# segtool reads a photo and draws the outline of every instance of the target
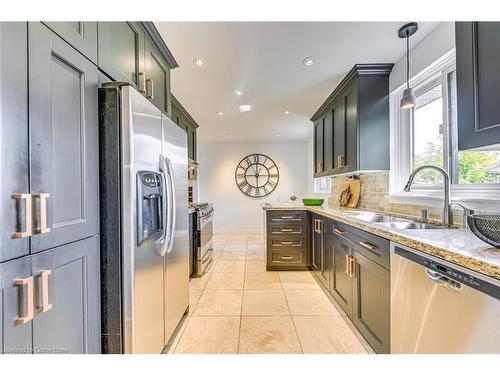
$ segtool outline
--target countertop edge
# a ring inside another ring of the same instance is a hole
[[[354,227],[379,236],[389,240],[436,257],[495,279],[500,280],[500,266],[488,262],[488,261],[480,259],[445,248],[429,241],[427,242],[420,239],[413,238],[410,234],[400,232],[402,231],[382,227],[363,221],[337,213],[323,211],[326,209],[335,209],[342,210],[345,208],[337,207],[333,208],[320,206],[263,206],[263,211],[284,210],[295,210],[308,211],[350,225]],[[455,231],[461,229],[449,229],[443,228],[442,231]],[[497,253],[500,259],[500,251]],[[348,209],[352,211],[357,209]],[[431,229],[435,231],[440,229]],[[470,236],[474,236],[471,232]]]

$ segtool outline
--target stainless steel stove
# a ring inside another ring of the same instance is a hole
[[[195,210],[193,224],[194,228],[193,229],[194,236],[193,241],[193,277],[200,277],[211,267],[213,259],[213,205],[210,203],[190,203],[190,207]]]

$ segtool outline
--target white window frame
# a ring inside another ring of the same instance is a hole
[[[442,207],[443,201],[443,186],[421,185],[415,186],[411,192],[404,192],[404,187],[412,170],[412,144],[413,140],[412,133],[412,126],[407,126],[412,120],[412,111],[401,110],[400,103],[406,83],[390,93],[390,160],[391,166],[389,180],[389,201],[393,203],[422,205],[434,207]],[[455,69],[455,49],[452,49],[438,60],[410,79],[410,86],[415,88],[418,96],[418,89],[429,87],[439,76],[443,89],[443,109],[444,113],[443,134],[443,149],[447,151],[444,156],[445,170],[450,163],[451,151],[449,147],[450,141],[448,111],[448,89],[447,74]],[[453,201],[461,202],[472,209],[485,210],[500,210],[500,184],[451,184],[451,197]]]

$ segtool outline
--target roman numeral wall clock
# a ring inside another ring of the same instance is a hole
[[[260,199],[265,197],[272,193],[278,185],[279,179],[279,171],[277,166],[271,158],[262,154],[251,154],[242,159],[236,168],[235,175],[236,184],[242,193],[248,196],[248,197]]]

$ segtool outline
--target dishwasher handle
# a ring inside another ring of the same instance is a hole
[[[451,279],[444,275],[439,272],[426,268],[426,273],[427,277],[436,283],[447,288],[448,289],[455,292],[460,292],[462,289],[462,284]]]

